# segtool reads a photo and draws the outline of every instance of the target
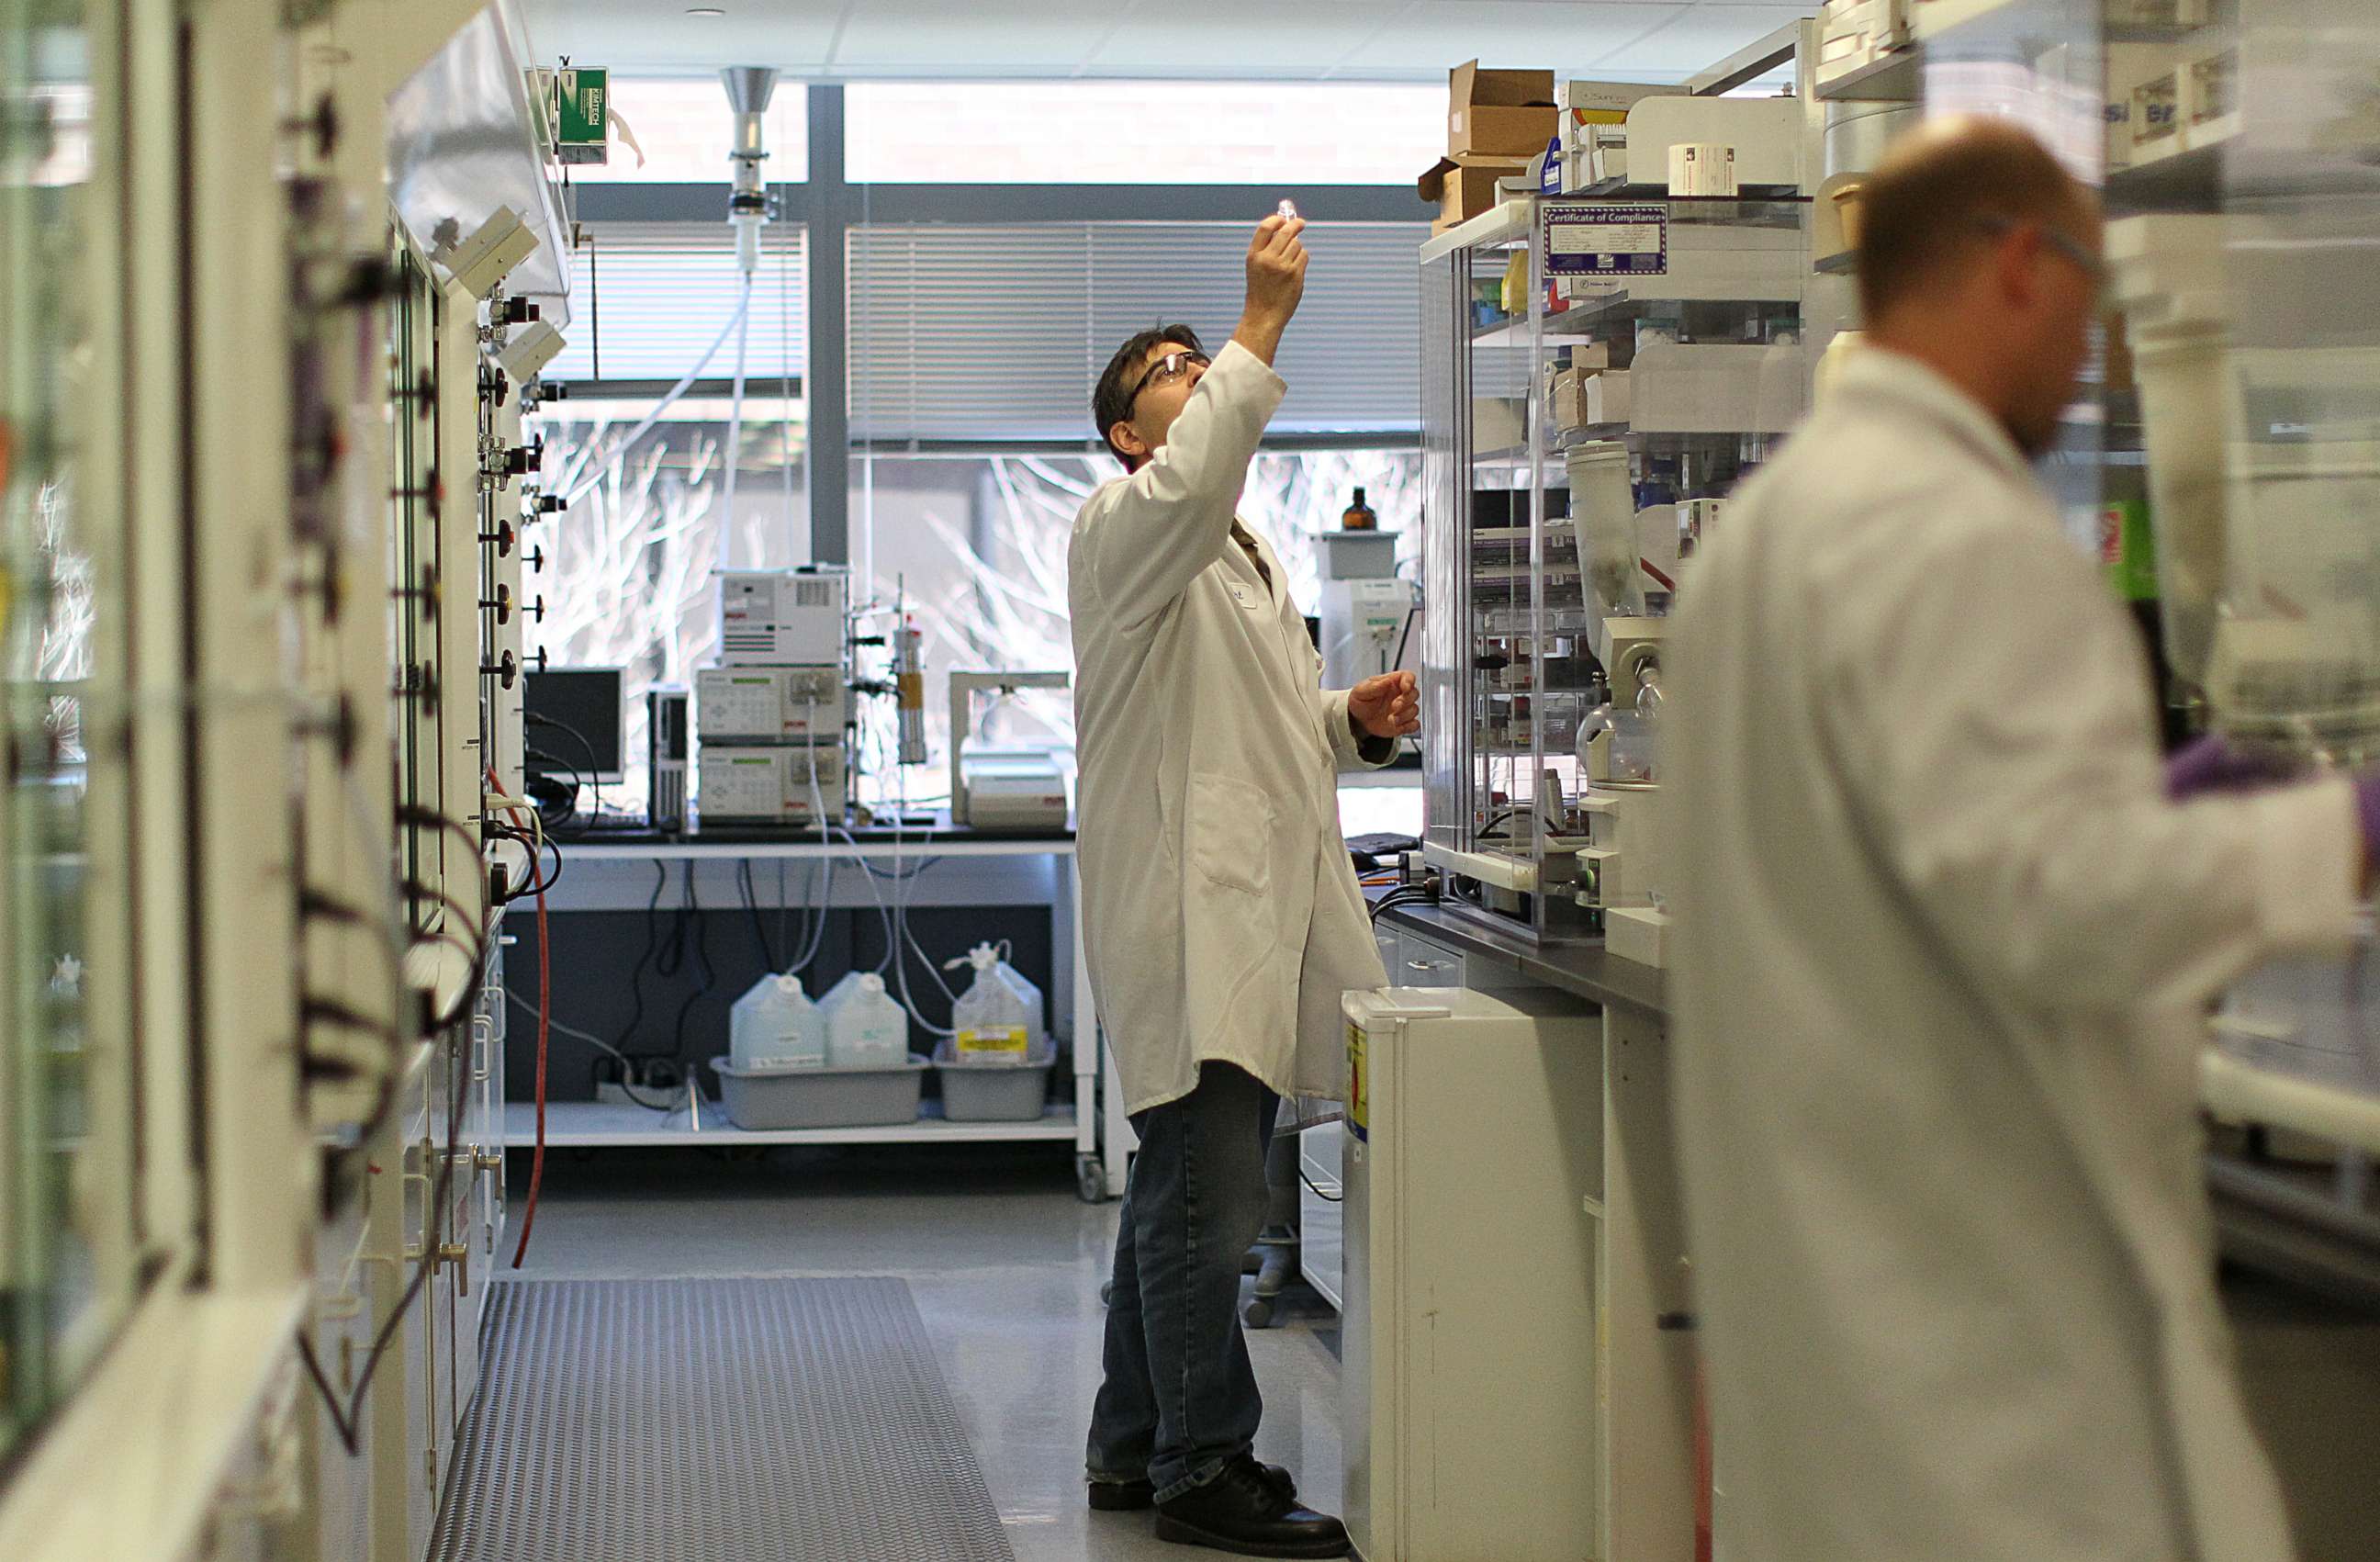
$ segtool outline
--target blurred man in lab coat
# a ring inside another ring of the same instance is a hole
[[[1999,122],[1948,121],[1918,130],[1867,180],[1859,271],[1870,340],[1804,428],[1746,489],[1682,596],[1664,763],[1678,907],[1673,1078],[1686,1205],[1725,1489],[1720,1543],[1741,1556],[1793,1562],[2109,1562],[2117,1557],[2274,1562],[2292,1553],[2281,1496],[2242,1409],[2217,1300],[2194,1104],[2194,1065],[2217,989],[2270,955],[2346,945],[2380,801],[2370,782],[2338,778],[2251,791],[2221,753],[2195,752],[2161,777],[2143,650],[2027,465],[2049,446],[2084,356],[2102,277],[2097,205],[2036,142]]]
[[[1281,1094],[1341,1091],[1341,995],[1386,984],[1337,817],[1337,771],[1386,763],[1418,722],[1413,675],[1392,674],[1336,693],[1320,689],[1320,664],[1278,556],[1234,512],[1251,458],[1287,387],[1270,365],[1301,297],[1308,262],[1298,221],[1276,215],[1258,226],[1247,255],[1245,311],[1231,340],[1210,360],[1192,330],[1175,325],[1136,335],[1118,351],[1094,393],[1096,424],[1129,471],[1091,496],[1075,525],[1069,557],[1081,787],[1079,845],[1088,975],[1141,1144],[1123,1208],[1100,1389],[1087,1449],[1092,1507],[1156,1509],[1160,1538],[1251,1556],[1330,1558],[1349,1550],[1342,1524],[1298,1505],[1290,1476],[1251,1454],[1263,1407],[1237,1316],[1242,1263],[1268,1209],[1264,1163]]]

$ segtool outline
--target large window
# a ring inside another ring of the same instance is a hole
[[[731,380],[741,350],[747,378],[755,383],[801,377],[808,357],[807,246],[799,224],[781,221],[763,229],[760,264],[752,278],[748,317],[734,331],[745,285],[723,218],[715,224],[608,223],[588,225],[584,241],[572,255],[572,317],[567,346],[543,372],[548,382],[657,382],[656,392],[697,367],[706,380]]]
[[[1445,88],[1441,85],[1309,84],[1182,81],[1018,83],[856,83],[848,88],[847,177],[855,183],[1407,185],[1436,159],[1444,141]]]
[[[1080,222],[1001,225],[918,224],[860,226],[850,233],[850,400],[853,437],[864,443],[956,440],[1093,440],[1089,392],[1116,346],[1135,331],[1158,323],[1189,323],[1216,349],[1229,337],[1244,300],[1247,239],[1257,212],[1247,224]],[[1410,336],[1418,312],[1417,223],[1320,224],[1307,230],[1313,259],[1304,302],[1277,360],[1291,391],[1273,425],[1277,433],[1409,433],[1418,423],[1418,368]]]

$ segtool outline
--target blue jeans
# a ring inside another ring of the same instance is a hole
[[[1133,1117],[1141,1141],[1123,1205],[1104,1348],[1104,1381],[1094,1408],[1086,1456],[1092,1481],[1151,1481],[1160,1503],[1214,1480],[1232,1458],[1251,1453],[1263,1406],[1238,1316],[1244,1259],[1259,1234],[1269,1207],[1265,1165],[1280,1100],[1268,1087],[1237,1067],[1209,1062],[1191,1094]]]

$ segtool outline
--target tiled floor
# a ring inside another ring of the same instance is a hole
[[[697,1153],[626,1151],[551,1155],[526,1275],[893,1275],[909,1282],[1021,1562],[1180,1562],[1191,1553],[1151,1538],[1148,1515],[1090,1515],[1080,1486],[1084,1429],[1099,1374],[1100,1287],[1114,1233],[1117,1206],[1087,1207],[1073,1197],[1071,1165],[1048,1151],[953,1147],[930,1153],[777,1151],[767,1160],[728,1161]],[[1341,1487],[1337,1360],[1310,1318],[1249,1336],[1268,1406],[1258,1455],[1292,1468],[1309,1501],[1333,1508]]]

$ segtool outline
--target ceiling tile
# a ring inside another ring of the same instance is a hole
[[[1357,48],[1345,62],[1349,72],[1439,73],[1475,56],[1492,66],[1531,65],[1564,70],[1579,67],[1620,49],[1681,14],[1679,5],[1641,3],[1548,6],[1532,0],[1422,0],[1384,31]]]
[[[942,0],[865,0],[852,10],[831,66],[862,71],[917,64],[948,67],[970,65],[981,73],[1070,71],[1116,29],[1120,9],[1113,0],[1038,0],[1028,6],[955,6]]]
[[[683,0],[523,0],[525,24],[540,58],[565,55],[627,75],[706,75],[729,63],[771,64],[796,75],[896,78],[1203,77],[1217,79],[1442,79],[1446,69],[1466,59],[1671,79],[1703,67],[1810,8],[1761,0],[715,0],[729,13],[722,18],[688,18]]]
[[[814,70],[825,57],[844,10],[844,0],[708,0],[728,11],[722,18],[686,17],[686,0],[525,0],[523,20],[532,46],[544,62],[568,54],[578,64],[606,67],[621,75],[703,75],[731,64],[762,64],[795,70]]]
[[[1395,18],[1398,6],[1371,0],[1199,0],[1189,6],[1168,4],[1158,12],[1144,7],[1111,35],[1089,60],[1094,70],[1172,76],[1322,76]]]
[[[1769,3],[1716,4],[1705,0],[1657,32],[1633,41],[1596,63],[1598,67],[1626,73],[1687,74],[1703,69],[1785,25],[1811,14],[1806,6]]]

